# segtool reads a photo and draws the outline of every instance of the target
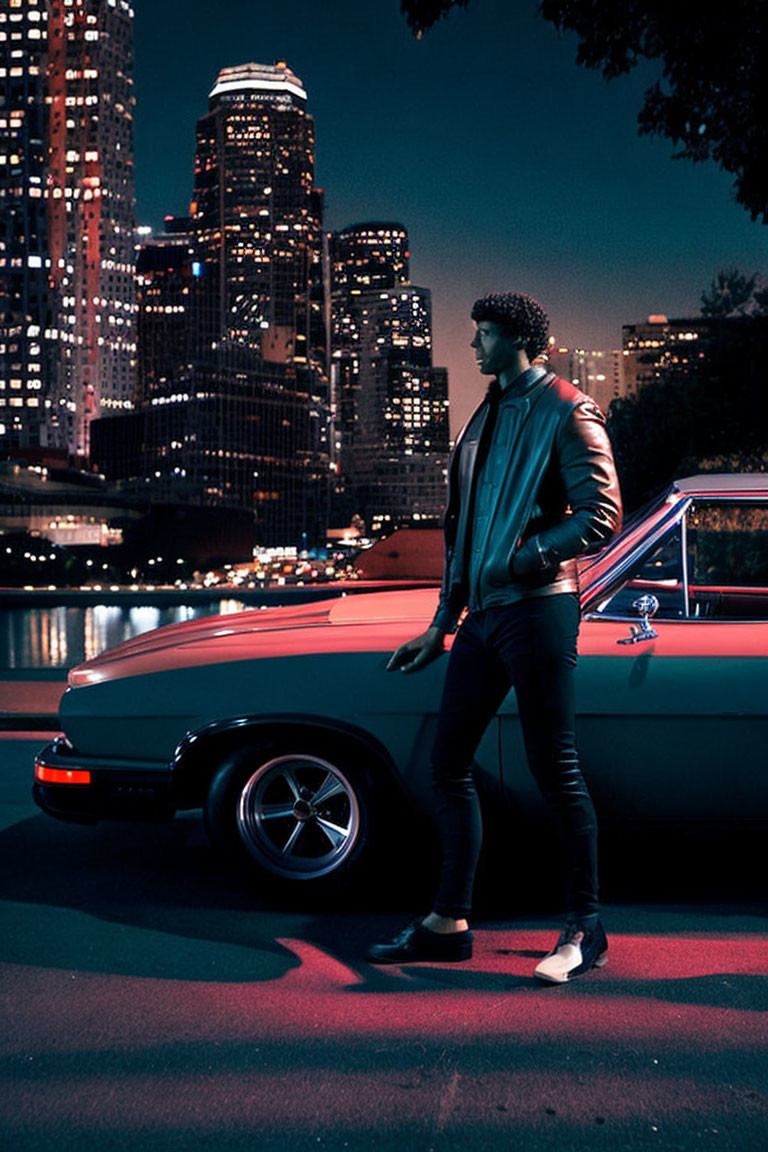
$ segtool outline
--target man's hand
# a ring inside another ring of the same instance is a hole
[[[391,657],[387,665],[387,670],[400,670],[406,673],[416,671],[436,659],[443,652],[444,631],[438,627],[432,626],[422,634],[400,646]]]

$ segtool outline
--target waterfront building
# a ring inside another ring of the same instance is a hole
[[[127,0],[13,0],[0,11],[0,290],[0,451],[56,447],[84,460],[89,453],[91,421],[103,410],[123,410],[130,402],[135,364],[133,260],[134,220],[132,35],[134,14]]]
[[[331,392],[335,419],[338,478],[337,503],[346,515],[360,514],[374,534],[405,524],[432,522],[441,516],[444,505],[449,438],[447,370],[432,365],[431,293],[409,283],[408,231],[400,224],[385,221],[357,224],[334,235],[331,245],[332,283],[332,349]]]
[[[112,525],[117,521],[124,523],[139,512],[129,508],[116,493],[110,491],[103,477],[68,467],[66,455],[54,449],[34,463],[22,463],[16,460],[0,460],[0,533],[4,536],[37,539],[40,551],[45,552],[49,544],[72,546],[94,545],[100,547],[122,543],[122,531]]]

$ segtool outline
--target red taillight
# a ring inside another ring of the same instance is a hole
[[[89,770],[66,770],[49,768],[43,765],[36,765],[35,774],[36,779],[43,783],[56,784],[87,785],[91,783],[91,774]]]

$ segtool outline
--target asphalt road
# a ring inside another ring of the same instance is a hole
[[[403,922],[395,907],[402,899],[405,915],[418,912],[419,886],[366,910],[278,912],[215,862],[194,818],[155,827],[106,824],[91,828],[60,824],[38,812],[30,799],[31,759],[41,737],[0,736],[0,1147],[12,1150],[175,1152],[183,1150],[449,1152],[456,1150],[753,1150],[768,1149],[768,923],[757,874],[742,868],[743,886],[728,890],[694,882],[707,853],[689,862],[683,886],[615,882],[604,914],[611,941],[609,966],[568,987],[541,987],[530,976],[537,959],[550,947],[559,925],[546,891],[539,898],[542,914],[520,909],[514,891],[535,884],[537,861],[484,903],[476,927],[476,956],[468,964],[377,969],[359,960],[365,945]]]

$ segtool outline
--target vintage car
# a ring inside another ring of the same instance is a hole
[[[389,654],[430,622],[439,591],[431,587],[347,595],[330,600],[190,621],[136,637],[73,669],[59,710],[63,734],[36,757],[35,797],[44,811],[63,819],[91,822],[104,818],[169,818],[181,810],[202,809],[212,841],[233,851],[265,884],[310,892],[352,881],[375,850],[398,852],[405,832],[404,811],[422,811],[428,801],[428,759],[447,656],[415,674],[385,671]],[[702,475],[681,481],[627,521],[616,541],[583,564],[577,703],[579,744],[584,768],[604,827],[674,820],[703,823],[766,820],[768,806],[768,475]],[[527,770],[513,692],[477,750],[477,777],[485,796],[510,802],[512,820],[540,820],[543,805]]]

